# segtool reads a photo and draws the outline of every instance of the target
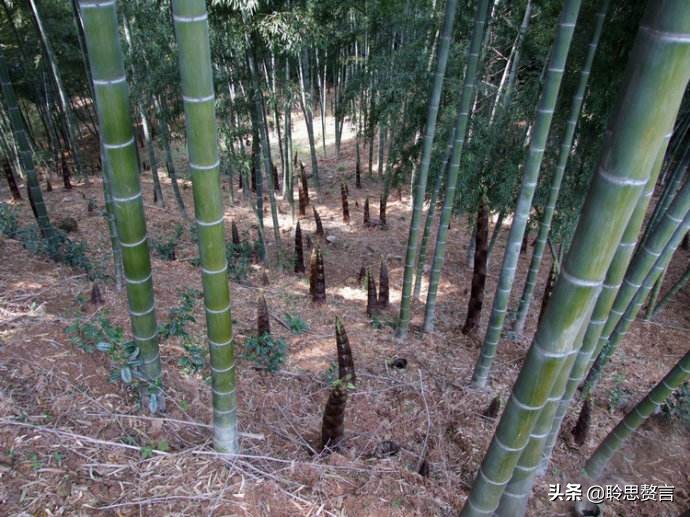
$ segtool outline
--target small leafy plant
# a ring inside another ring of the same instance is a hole
[[[284,315],[286,322],[290,329],[293,334],[298,335],[307,332],[310,328],[308,324],[303,320],[299,314],[284,313]]]
[[[661,406],[662,415],[668,419],[678,419],[690,428],[690,381],[685,381]]]
[[[168,315],[168,321],[160,326],[159,331],[161,339],[167,339],[171,337],[180,337],[184,339],[189,339],[190,335],[187,330],[187,325],[196,321],[192,313],[197,301],[201,295],[200,291],[193,289],[185,289],[179,291],[181,299],[180,305],[171,309]]]
[[[19,228],[17,212],[16,208],[6,203],[0,203],[0,233],[9,238],[15,238]]]
[[[181,224],[177,224],[173,235],[162,241],[152,240],[153,246],[158,256],[164,260],[173,261],[177,259],[176,253],[176,249],[184,232],[184,228]]]
[[[140,350],[135,341],[125,341],[122,327],[114,326],[105,313],[97,315],[95,322],[85,321],[79,318],[66,329],[72,344],[90,353],[96,351],[107,354],[111,363],[111,371],[109,377],[110,382],[116,383],[120,381],[127,385],[138,387],[138,381],[144,379],[139,372],[139,366],[141,365]]]
[[[267,333],[260,336],[252,336],[245,341],[244,348],[244,358],[253,362],[260,368],[265,369],[272,373],[278,371],[285,361],[288,347],[286,342],[281,338],[277,338]]]
[[[67,327],[66,332],[70,337],[70,342],[75,346],[87,352],[94,352],[98,343],[105,342],[122,341],[123,337],[123,331],[121,327],[114,327],[108,317],[106,312],[96,314],[95,321],[83,320],[80,314],[73,323]]]
[[[331,361],[327,370],[322,374],[322,378],[324,382],[330,385],[338,378],[338,365],[336,361]]]
[[[609,411],[611,412],[625,405],[629,399],[630,393],[621,385],[625,379],[622,373],[617,373],[614,377],[614,386],[609,394]]]
[[[168,321],[160,326],[159,333],[162,339],[168,339],[174,337],[181,338],[183,347],[185,352],[183,356],[178,359],[177,363],[184,373],[188,375],[193,375],[202,370],[206,363],[206,350],[196,344],[194,337],[188,329],[187,325],[196,321],[193,315],[194,308],[202,293],[195,289],[186,289],[178,291],[180,295],[181,301],[180,305],[171,309],[168,316]]]
[[[186,353],[178,360],[178,364],[186,374],[193,375],[199,372],[206,365],[206,350],[196,344],[188,343],[184,343],[183,346]]]
[[[255,250],[255,245],[248,241],[241,241],[238,245],[231,242],[226,243],[226,252],[228,263],[228,273],[232,280],[239,282],[243,281],[247,278],[252,260]]]

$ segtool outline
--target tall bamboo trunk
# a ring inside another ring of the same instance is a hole
[[[158,173],[158,165],[154,145],[151,136],[151,131],[148,118],[143,103],[139,103],[138,107],[140,114],[140,119],[142,127],[145,145],[146,148],[154,186],[154,203],[162,207],[165,207],[165,203]]]
[[[258,125],[259,140],[263,158],[263,165],[264,171],[269,181],[268,195],[270,204],[273,229],[275,242],[278,247],[280,246],[280,229],[278,220],[276,203],[275,198],[275,187],[273,178],[272,163],[270,152],[270,142],[268,132],[265,121],[265,112],[263,102],[263,96],[260,90],[256,67],[256,61],[252,47],[247,53],[252,89],[255,113],[255,120]],[[257,189],[257,198],[260,195]],[[258,183],[258,172],[257,170],[257,185]]]
[[[166,169],[171,182],[176,203],[181,214],[185,220],[189,218],[180,189],[170,142],[170,131],[167,117],[163,111],[165,108],[157,97],[154,97],[154,105],[160,128],[160,137],[164,148],[165,156]]]
[[[427,113],[421,165],[414,195],[414,201],[407,244],[398,328],[396,333],[399,339],[404,339],[407,335],[411,314],[411,298],[413,285],[413,277],[417,255],[417,243],[422,213],[422,209],[430,164],[442,89],[453,31],[454,20],[457,7],[457,0],[448,0],[446,5],[444,25],[439,49],[435,75]]]
[[[668,291],[662,298],[653,308],[650,315],[650,319],[652,319],[657,315],[660,310],[668,304],[671,299],[690,282],[690,265],[681,277]]]
[[[211,368],[214,432],[214,448],[220,452],[234,453],[238,450],[236,381],[234,347],[225,244],[225,233],[223,199],[221,193],[214,92],[209,39],[209,23],[204,0],[174,0],[172,5],[178,52],[187,131],[187,140],[197,223]]]
[[[639,199],[636,206],[614,255],[588,325],[581,342],[576,343],[579,350],[572,367],[568,373],[568,379],[564,393],[559,402],[551,428],[545,443],[539,468],[539,472],[545,472],[560,431],[561,426],[571,402],[590,364],[590,360],[599,340],[600,336],[631,260],[648,205],[652,196],[668,142],[668,134],[662,143],[654,166],[643,195]]]
[[[7,157],[3,161],[3,169],[8,185],[9,189],[14,200],[20,200],[22,199],[10,161]]]
[[[690,181],[678,194],[669,208],[664,218],[660,220],[659,225],[649,237],[648,241],[643,243],[636,252],[625,276],[624,282],[617,294],[616,298],[601,335],[594,355],[595,361],[585,382],[583,392],[585,396],[595,389],[604,367],[607,363],[615,347],[610,345],[609,341],[634,296],[655,264],[656,259],[660,256],[681,227],[683,219],[690,209]],[[684,235],[684,232],[679,238],[677,246]]]
[[[119,36],[119,31],[115,3],[94,3],[88,0],[80,0],[86,43],[89,57],[104,152],[103,167],[110,173],[104,176],[109,183],[121,252],[128,299],[129,312],[134,338],[139,348],[142,361],[141,369],[148,384],[149,409],[153,412],[163,408],[163,395],[160,389],[161,371],[152,276],[135,141],[129,109],[129,94]]]
[[[312,171],[316,188],[319,190],[320,186],[318,165],[318,161],[316,153],[316,147],[313,124],[313,96],[311,95],[307,98],[306,86],[304,77],[305,73],[303,60],[300,53],[298,56],[298,70],[300,89],[300,102],[304,117],[306,126],[310,150]],[[310,80],[310,87],[312,83]]]
[[[424,226],[417,262],[413,295],[414,299],[419,300],[421,296],[421,289],[422,279],[424,275],[424,268],[426,263],[428,242],[431,234],[438,197],[440,192],[443,178],[446,172],[452,151],[455,138],[455,128],[453,128],[450,135],[444,158],[434,180],[434,183]]]
[[[103,145],[101,142],[100,151],[103,183],[104,203],[105,205],[104,216],[108,225],[110,239],[113,258],[113,265],[116,290],[119,291],[123,288],[124,274],[122,260],[122,252],[117,231],[117,224],[115,218],[115,209],[112,196],[112,173],[109,166]]]
[[[658,408],[672,393],[677,388],[690,377],[690,352],[687,352],[669,372],[618,424],[606,437],[587,461],[584,468],[584,473],[591,479],[598,479],[611,458],[622,445]]]
[[[65,120],[68,132],[69,143],[72,154],[79,176],[83,178],[85,177],[84,171],[82,165],[79,141],[79,130],[74,119],[74,116],[70,102],[63,84],[54,54],[37,7],[35,0],[29,0],[32,15],[38,31],[42,47],[45,53],[50,66],[51,72],[57,88],[61,105],[65,116]]]
[[[3,52],[0,50],[0,85],[7,108],[11,129],[16,143],[19,162],[24,173],[28,197],[42,237],[48,241],[51,245],[55,245],[56,232],[51,223],[43,197],[34,164],[33,155],[23,116],[14,91]]]

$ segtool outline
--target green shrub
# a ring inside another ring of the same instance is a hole
[[[171,309],[168,314],[168,321],[159,327],[159,334],[162,339],[167,339],[171,337],[180,337],[186,340],[190,338],[189,334],[186,327],[188,323],[193,323],[196,321],[192,313],[197,301],[201,294],[199,290],[192,289],[179,290],[181,300],[181,304]]]
[[[160,241],[152,239],[152,244],[156,253],[161,259],[171,261],[176,260],[176,249],[184,232],[184,228],[181,224],[177,224],[173,235],[168,237],[166,240]]]
[[[663,415],[669,419],[677,419],[684,423],[686,426],[690,427],[690,382],[686,381],[662,404],[661,409]]]
[[[276,338],[267,333],[261,336],[252,336],[245,341],[244,348],[244,358],[253,362],[259,367],[267,370],[272,373],[278,371],[285,361],[288,347],[286,342],[281,338]]]
[[[253,257],[255,246],[251,243],[247,241],[243,241],[239,244],[234,244],[231,242],[226,243],[226,254],[228,262],[228,273],[232,280],[239,282],[246,280]]]
[[[310,328],[308,324],[297,314],[294,315],[289,313],[285,313],[284,315],[286,322],[290,329],[293,334],[298,335],[307,332]]]
[[[19,228],[18,221],[17,210],[12,206],[5,203],[0,203],[0,233],[9,238],[15,238],[16,235]]]

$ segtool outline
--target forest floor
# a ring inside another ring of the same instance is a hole
[[[293,226],[285,200],[279,200],[284,272],[277,267],[270,212],[265,213],[271,269],[252,264],[245,279],[231,282],[234,330],[240,356],[245,339],[255,333],[257,295],[264,294],[273,315],[272,332],[289,344],[285,365],[272,375],[245,359],[239,360],[239,420],[242,456],[230,459],[214,454],[210,445],[211,408],[208,365],[195,374],[184,366],[188,353],[179,337],[160,343],[168,410],[155,418],[140,408],[135,392],[110,378],[112,359],[108,354],[79,347],[65,330],[76,322],[95,323],[104,318],[130,332],[124,291],[116,291],[112,282],[100,283],[105,304],[96,307],[88,301],[92,285],[83,273],[28,252],[19,241],[4,239],[0,246],[0,511],[4,515],[110,514],[115,515],[453,515],[462,506],[498,419],[482,415],[496,394],[505,403],[530,341],[539,307],[531,310],[525,339],[502,339],[488,390],[474,391],[468,385],[495,291],[507,225],[491,258],[481,328],[477,338],[461,335],[471,278],[467,255],[469,232],[463,220],[453,221],[437,310],[437,329],[432,335],[420,332],[423,304],[414,303],[412,330],[406,343],[395,342],[392,325],[398,307],[410,213],[408,193],[391,195],[387,230],[362,226],[362,208],[366,195],[371,199],[372,218],[376,219],[382,182],[363,173],[363,189],[354,188],[354,142],[348,140],[337,161],[331,145],[320,159],[321,193],[310,193],[332,243],[323,244],[328,302],[315,308],[309,302],[307,277],[291,273]],[[635,322],[595,395],[591,429],[585,444],[578,448],[570,432],[580,404],[571,409],[547,474],[537,481],[530,503],[530,516],[570,515],[572,503],[548,501],[549,483],[582,483],[579,473],[585,459],[625,413],[686,352],[690,338],[690,295],[686,289],[652,322]],[[650,419],[615,456],[601,483],[675,485],[674,502],[605,502],[604,515],[678,515],[690,506],[690,433],[687,424],[659,416]],[[142,176],[149,238],[162,242],[173,234],[178,223],[186,227],[172,262],[152,253],[158,322],[166,322],[183,289],[201,289],[200,273],[190,260],[198,255],[186,222],[178,214],[168,179],[163,179],[166,208],[154,207],[150,172]],[[342,318],[352,346],[358,382],[347,403],[345,442],[340,453],[317,455],[322,413],[329,390],[328,371],[336,358],[334,317]],[[67,191],[58,186],[44,196],[54,221],[70,216],[78,220],[78,230],[69,237],[87,242],[89,258],[112,273],[108,230],[99,210],[103,206],[100,180]],[[366,296],[357,279],[361,265],[370,266],[377,276],[382,253],[388,257],[392,306],[373,320],[366,316]],[[240,193],[235,204],[226,203],[226,230],[230,239],[230,220],[237,222],[244,239],[256,233],[254,214]],[[188,329],[194,342],[205,348],[203,304],[197,299]],[[682,250],[677,253],[666,279],[665,288],[680,276],[690,257]],[[310,328],[297,336],[280,323],[287,313],[300,316]],[[531,252],[531,246],[521,259],[511,306],[516,307]],[[341,222],[340,180],[348,182],[351,224]],[[315,237],[311,207],[301,223],[304,234]],[[388,439],[401,446],[399,452],[386,458],[380,445]],[[17,203],[23,225],[33,220],[27,202]],[[193,205],[190,184],[184,181],[183,196],[191,213]],[[408,367],[396,370],[388,364],[395,357],[406,358]],[[548,269],[548,256],[536,291],[541,294]],[[89,212],[87,200],[96,200],[99,209]],[[0,200],[11,202],[4,184]]]

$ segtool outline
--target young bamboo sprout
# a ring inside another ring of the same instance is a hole
[[[265,335],[271,335],[270,322],[270,316],[267,304],[264,296],[261,294],[257,300],[257,337],[261,338]]]
[[[342,202],[343,220],[346,224],[350,222],[349,205],[348,200],[348,196],[347,187],[345,183],[341,183],[341,198]]]
[[[368,316],[371,317],[375,312],[378,306],[377,291],[375,280],[371,270],[367,269],[367,302],[366,311]]]
[[[361,181],[361,168],[359,160],[356,163],[355,175],[356,179],[356,188],[360,189],[362,188]]]
[[[90,303],[97,306],[105,304],[98,284],[98,283],[94,281],[92,288],[90,296]]]
[[[309,195],[309,191],[307,177],[304,163],[300,161],[300,174],[301,186],[304,194],[305,200],[305,204],[308,205],[310,201]]]
[[[322,239],[325,235],[321,219],[318,213],[315,208],[312,205],[314,219],[315,223],[315,233],[318,237],[322,237]]]
[[[466,335],[472,333],[478,328],[480,321],[483,303],[487,269],[488,245],[488,218],[489,214],[486,204],[482,202],[479,209],[477,220],[475,236],[474,268],[472,279],[470,299],[468,305],[468,310],[465,323],[462,329],[462,333]]]
[[[364,204],[363,211],[363,225],[367,227],[370,223],[370,215],[369,202],[369,198],[367,197]]]
[[[357,281],[358,285],[364,287],[363,283],[366,278],[367,273],[366,270],[365,265],[361,266],[361,267],[359,272]]]
[[[572,430],[572,434],[575,442],[578,446],[582,446],[586,441],[589,431],[591,419],[591,398],[589,397],[584,400],[578,420]]]
[[[347,398],[347,387],[343,386],[343,382],[338,379],[332,388],[327,401],[323,417],[322,425],[321,448],[324,449],[337,450],[344,435],[344,421]]]
[[[232,244],[236,246],[240,246],[241,245],[241,241],[239,233],[238,228],[234,220],[231,223]]]
[[[555,258],[552,263],[548,279],[545,285],[544,292],[542,298],[542,302],[538,319],[538,324],[540,323],[548,302],[551,296],[558,274],[558,263]]]
[[[383,196],[380,197],[379,218],[379,224],[382,229],[385,229],[387,224],[386,217],[386,209],[387,199]]]
[[[389,303],[389,280],[388,271],[385,259],[383,257],[381,261],[379,282],[378,305],[379,307],[384,308],[388,307]]]
[[[337,354],[339,370],[339,379],[352,384],[356,384],[356,377],[352,352],[347,334],[343,325],[339,318],[336,317],[335,327],[336,333]]]
[[[305,216],[306,214],[306,208],[308,204],[308,201],[304,193],[304,192],[303,188],[299,187],[298,189],[298,193],[299,215],[301,216]]]
[[[323,258],[320,248],[317,245],[312,251],[310,259],[310,292],[313,302],[318,303],[324,302],[326,300],[325,277]]]
[[[294,273],[305,273],[303,242],[301,228],[298,221],[295,230],[295,246],[294,269]]]

